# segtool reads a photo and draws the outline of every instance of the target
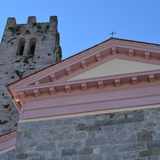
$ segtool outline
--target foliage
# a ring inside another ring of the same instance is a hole
[[[37,26],[37,23],[33,23],[32,26],[33,27]]]
[[[14,62],[16,63],[21,62],[19,61],[21,60],[17,60],[17,61]]]
[[[6,107],[6,110],[9,106],[9,104],[5,104],[7,105],[3,105],[5,109]]]
[[[8,27],[8,28],[11,32],[15,34],[15,27]]]
[[[5,124],[9,122],[7,120],[1,121],[0,119],[0,125],[4,125]]]
[[[23,74],[23,72],[21,72],[18,70],[15,71],[15,72],[19,78],[22,78]]]
[[[48,24],[45,28],[45,32],[47,32],[47,31],[50,27]]]
[[[42,29],[42,26],[41,25],[37,25],[38,30],[39,29]]]
[[[20,34],[20,30],[21,26],[16,26],[18,27],[8,27],[8,28],[14,35],[16,33],[18,36]]]

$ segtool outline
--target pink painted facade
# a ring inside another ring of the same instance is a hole
[[[27,77],[8,86],[8,89],[14,100],[20,113],[20,123],[27,121],[32,121],[42,119],[47,119],[62,116],[75,116],[85,114],[93,114],[101,112],[106,112],[110,111],[115,112],[121,110],[144,108],[157,106],[160,102],[160,45],[112,38],[108,40],[73,56],[55,65],[49,67]],[[133,64],[131,68],[129,64]]]
[[[17,136],[17,132],[16,131],[14,132],[9,133],[11,134],[7,134],[1,137],[0,138],[0,154],[15,148]]]
[[[134,41],[130,41],[112,38],[102,43],[82,52],[59,63],[21,80],[8,86],[13,95],[15,101],[21,103],[21,107],[19,111],[21,115],[20,121],[42,118],[51,117],[90,112],[94,112],[118,109],[145,106],[160,104],[159,94],[160,96],[160,90],[159,86],[160,82],[160,46],[153,44],[142,43]],[[113,73],[112,68],[119,71],[115,74]],[[110,63],[109,68],[106,68],[109,62]],[[101,70],[106,71],[100,74]],[[123,61],[119,65],[118,64],[119,61]],[[129,68],[131,63],[133,67]],[[101,69],[97,68],[102,65]],[[115,68],[117,64],[119,68]],[[91,73],[90,77],[87,76]],[[121,69],[122,64],[123,68]],[[111,72],[107,71],[111,70]]]

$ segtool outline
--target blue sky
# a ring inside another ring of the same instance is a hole
[[[58,28],[61,37],[60,40],[63,55],[63,59],[75,54],[101,42],[111,37],[110,36],[109,33],[113,31],[117,33],[113,37],[127,39],[160,44],[160,0],[44,0],[29,0],[25,1],[19,0],[14,1],[12,0],[2,0],[0,4],[0,39],[1,39],[5,27],[6,21],[8,17],[15,17],[18,24],[22,24],[27,22],[28,16],[37,16],[37,22],[48,22],[51,15],[57,15],[59,23]]]

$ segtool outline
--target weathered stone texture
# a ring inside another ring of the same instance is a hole
[[[16,153],[16,160],[24,159],[29,160],[43,159],[50,160],[160,160],[160,119],[159,117],[160,111],[159,107],[158,109],[150,109],[116,113],[112,114],[105,114],[89,116],[71,118],[59,119],[43,121],[20,123],[18,127],[18,138],[16,148],[14,155],[14,157]],[[5,157],[7,153],[0,156]]]
[[[9,151],[5,153],[0,155],[0,160],[16,160],[17,159],[17,155],[15,150],[10,150],[12,151]]]
[[[5,134],[17,129],[17,125],[19,117],[18,112],[5,88],[6,85],[22,78],[37,71],[57,62],[61,60],[61,49],[59,45],[59,34],[57,28],[57,17],[50,17],[50,22],[42,23],[36,23],[36,17],[28,17],[28,24],[16,24],[15,18],[8,18],[8,19],[3,36],[0,46],[0,104],[0,135]],[[22,39],[25,41],[23,55],[19,55],[20,43]],[[36,42],[35,43],[35,49],[34,54],[30,54],[31,44],[33,38]]]

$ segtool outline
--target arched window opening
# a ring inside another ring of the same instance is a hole
[[[25,39],[23,38],[22,37],[19,41],[18,54],[16,55],[23,55],[25,46]]]
[[[36,41],[36,39],[35,38],[31,38],[30,41],[29,55],[32,55],[33,56],[35,51]]]
[[[26,30],[26,35],[30,35],[30,31],[28,30]]]

